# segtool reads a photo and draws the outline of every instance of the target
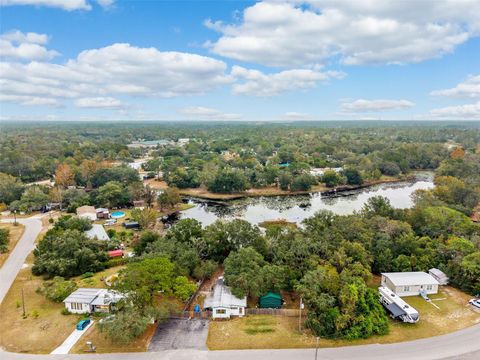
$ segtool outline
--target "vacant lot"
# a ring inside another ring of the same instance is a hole
[[[353,341],[320,339],[320,347],[331,347],[377,343],[392,343],[412,340],[439,335],[458,330],[480,322],[480,314],[472,310],[467,303],[470,296],[450,287],[445,287],[439,294],[432,296],[432,303],[428,303],[420,297],[409,297],[404,299],[420,312],[420,321],[416,324],[406,324],[391,320],[390,333],[385,336],[377,336],[369,339]],[[207,344],[208,348],[214,350],[235,349],[272,348],[290,348],[315,347],[315,338],[307,330],[302,333],[298,333],[298,318],[262,315],[219,322],[211,322]]]
[[[8,251],[5,253],[1,253],[0,256],[0,267],[3,267],[2,266],[7,259],[10,253],[14,248],[22,235],[24,231],[24,226],[20,224],[14,225],[10,223],[0,223],[0,229],[8,229],[9,231],[9,240]]]

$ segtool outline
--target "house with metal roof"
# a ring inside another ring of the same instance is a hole
[[[441,285],[447,285],[449,280],[448,276],[443,272],[440,270],[436,268],[433,268],[429,269],[429,274],[433,276],[439,283]]]
[[[111,239],[109,237],[108,235],[103,226],[104,225],[98,224],[92,224],[92,228],[88,230],[85,231],[85,235],[91,239],[95,239],[103,241],[107,241]]]
[[[106,289],[84,288],[79,288],[73,292],[63,301],[67,310],[72,313],[82,314],[96,312],[110,312],[115,304],[119,301],[124,298],[124,295],[120,293]]]
[[[439,282],[430,274],[423,272],[394,272],[390,273],[382,273],[381,285],[387,287],[399,296],[413,296],[422,294],[425,295],[438,293]]]
[[[223,277],[219,277],[215,285],[213,290],[204,302],[204,309],[211,310],[213,319],[220,318],[229,318],[232,316],[237,316],[241,317],[245,315],[245,310],[247,306],[247,298],[245,297],[240,299],[232,294],[230,288],[224,284],[224,280]]]

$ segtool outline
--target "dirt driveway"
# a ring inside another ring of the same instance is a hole
[[[192,349],[207,350],[206,341],[208,334],[208,320],[171,319],[168,321],[159,325],[149,345],[148,351],[152,352],[156,352],[164,350],[179,349]]]

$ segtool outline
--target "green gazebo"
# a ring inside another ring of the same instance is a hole
[[[280,294],[278,293],[268,292],[267,294],[259,298],[259,307],[262,308],[277,308],[275,309],[281,308],[282,304],[283,304],[283,300]]]

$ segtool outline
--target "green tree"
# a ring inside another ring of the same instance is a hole
[[[42,286],[42,287],[37,290],[42,294],[48,299],[55,302],[60,303],[74,291],[78,288],[74,281],[65,280],[64,278],[59,276],[55,276],[52,280],[45,281]]]
[[[19,200],[22,194],[24,187],[22,183],[15,177],[5,173],[0,172],[0,203],[10,204],[12,201]]]
[[[248,188],[248,182],[243,172],[239,170],[233,169],[222,169],[217,173],[213,179],[208,185],[208,190],[212,192],[219,193],[228,193],[244,191]]]
[[[133,209],[131,212],[131,217],[136,221],[137,221],[142,229],[147,229],[153,227],[156,223],[158,215],[157,211],[151,208],[146,208],[142,210],[138,209]]]
[[[8,251],[9,237],[9,230],[7,229],[0,229],[0,253],[4,253]]]
[[[100,187],[98,192],[97,201],[102,205],[108,207],[117,207],[126,203],[126,191],[119,182],[115,181],[111,181],[106,183]]]
[[[166,207],[167,208],[171,208],[173,207],[180,202],[181,202],[181,198],[177,188],[167,188],[160,194],[159,195],[157,199],[157,203],[159,204],[161,210],[162,210]]]
[[[152,318],[149,314],[145,314],[141,310],[130,307],[123,311],[119,312],[112,318],[98,324],[99,330],[114,342],[123,344],[131,342],[145,332]]]
[[[360,173],[357,169],[352,168],[348,168],[343,170],[343,174],[346,178],[347,180],[347,184],[354,185],[359,185],[363,184],[363,179]]]
[[[189,299],[195,292],[196,288],[196,285],[190,281],[189,281],[187,277],[183,276],[177,276],[174,281],[173,288],[175,296],[179,298],[180,300],[185,301]]]
[[[265,265],[265,261],[262,256],[251,247],[242,248],[237,252],[233,252],[225,259],[224,264],[225,272],[224,276],[226,285],[230,286],[232,293],[236,296],[241,298],[248,295],[256,296],[260,296],[262,292],[262,285],[261,268]]]
[[[322,182],[324,182],[327,187],[334,187],[338,185],[340,183],[341,179],[340,175],[335,171],[333,170],[329,170],[325,171],[322,177],[321,176]]]

